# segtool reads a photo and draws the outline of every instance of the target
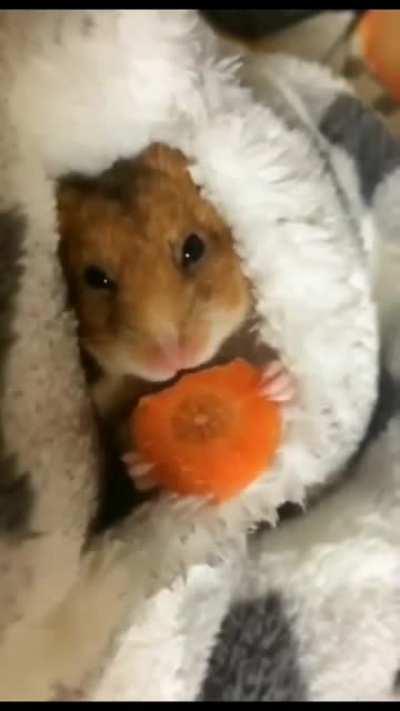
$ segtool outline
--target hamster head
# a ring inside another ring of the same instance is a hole
[[[172,378],[178,371],[195,368],[209,361],[218,351],[223,342],[242,325],[250,309],[250,290],[234,248],[231,232],[212,205],[202,197],[199,189],[191,179],[186,158],[179,151],[154,143],[136,159],[119,161],[97,179],[70,176],[61,181],[58,194],[60,253],[73,304],[77,313],[82,346],[108,374],[131,375],[150,381],[163,381]]]

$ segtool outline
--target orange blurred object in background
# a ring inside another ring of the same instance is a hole
[[[368,69],[385,88],[394,101],[400,102],[400,10],[372,10],[365,13],[360,22],[357,29],[357,35],[360,53]]]

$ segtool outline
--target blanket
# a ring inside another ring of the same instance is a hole
[[[397,399],[398,360],[396,270],[398,147],[377,119],[361,106],[346,84],[318,66],[282,56],[251,61],[229,53],[194,11],[155,11],[3,11],[0,16],[1,128],[0,163],[0,310],[2,314],[0,344],[0,571],[0,699],[5,700],[89,699],[93,700],[296,699],[392,699],[398,666],[398,576]],[[165,494],[128,512],[98,533],[91,526],[100,502],[99,474],[105,458],[80,364],[74,316],[67,307],[64,283],[57,255],[56,179],[72,170],[94,175],[119,158],[135,155],[155,140],[181,149],[190,159],[192,176],[232,228],[236,249],[254,290],[258,320],[255,339],[274,348],[298,380],[298,398],[286,411],[285,436],[273,467],[233,501],[218,507]]]

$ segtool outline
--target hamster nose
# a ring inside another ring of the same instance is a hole
[[[199,348],[197,343],[186,342],[174,337],[168,337],[158,341],[159,357],[159,361],[165,366],[175,372],[189,368],[192,366],[192,362],[197,355]]]

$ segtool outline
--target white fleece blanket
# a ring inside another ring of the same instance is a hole
[[[372,133],[375,126],[344,84],[319,68],[282,57],[259,64],[228,57],[194,11],[4,11],[0,13],[0,184],[0,314],[0,572],[0,699],[31,700],[80,697],[101,700],[176,700],[219,695],[211,676],[223,654],[224,636],[214,648],[216,635],[232,601],[258,598],[277,591],[294,613],[293,624],[300,651],[297,674],[304,698],[390,698],[399,658],[396,643],[399,556],[394,521],[398,511],[392,442],[389,432],[362,456],[359,476],[346,483],[349,461],[360,447],[377,401],[379,346],[386,338],[379,333],[374,293],[377,284],[384,325],[391,320],[396,299],[383,267],[394,269],[393,246],[398,215],[395,199],[396,165],[384,163]],[[100,535],[88,538],[88,528],[96,508],[101,449],[94,428],[78,356],[74,319],[65,306],[65,290],[56,254],[55,179],[71,170],[95,174],[122,156],[132,156],[156,139],[182,149],[193,161],[192,174],[232,228],[243,267],[254,286],[259,317],[258,339],[276,348],[297,379],[300,397],[287,414],[285,437],[273,468],[232,503],[216,509],[166,496],[135,511]],[[276,524],[280,507],[288,502],[305,507],[314,493],[323,498],[309,513],[246,542],[248,531],[261,521]],[[341,630],[346,615],[356,620],[357,642],[346,646],[350,660],[344,664]],[[357,169],[360,136],[377,150],[370,168]],[[371,650],[365,675],[353,679],[364,649]],[[230,687],[247,699],[251,673],[241,687],[232,675]],[[370,617],[376,595],[385,607],[378,623]],[[393,377],[397,362],[394,345],[387,341]],[[324,489],[339,477],[334,494],[324,500]],[[272,698],[276,675],[263,695]],[[321,642],[321,630],[331,640],[328,647]],[[346,131],[357,138],[354,152]],[[227,641],[232,656],[239,643]],[[383,572],[377,585],[377,558]]]

